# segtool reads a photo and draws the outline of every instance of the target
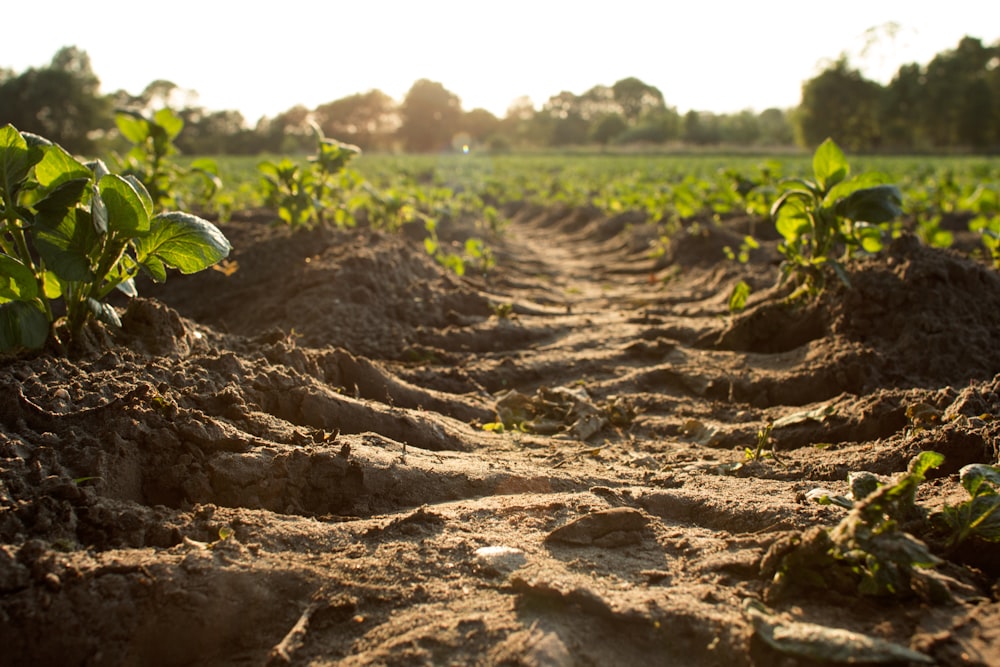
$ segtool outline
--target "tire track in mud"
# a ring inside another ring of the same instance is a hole
[[[803,494],[819,482],[844,492],[847,471],[899,472],[917,448],[945,449],[952,465],[991,458],[998,428],[949,418],[937,428],[914,429],[906,408],[922,403],[934,414],[969,417],[1000,409],[996,379],[981,376],[959,391],[930,380],[895,386],[879,370],[886,351],[835,329],[835,307],[790,310],[775,306],[773,246],[746,268],[719,262],[724,244],[738,244],[742,230],[708,222],[682,230],[659,259],[648,254],[654,231],[633,216],[602,217],[594,211],[521,208],[496,246],[499,268],[486,279],[455,280],[398,239],[369,235],[329,238],[303,267],[298,239],[283,237],[282,254],[293,263],[226,283],[221,276],[196,276],[160,296],[185,315],[185,300],[197,295],[198,324],[153,301],[135,301],[123,318],[139,334],[77,360],[27,359],[10,362],[1,386],[0,523],[0,642],[25,663],[160,664],[774,664],[781,656],[755,642],[740,599],[762,597],[761,560],[774,541],[840,518],[838,509],[805,502]],[[899,609],[885,638],[932,647],[942,661],[957,651],[984,651],[983,641],[964,625],[972,611]],[[225,298],[227,285],[243,295],[282,271],[292,275],[296,303],[311,303],[300,320],[281,294],[260,309],[285,313],[281,332],[240,319]],[[510,389],[561,415],[550,434],[482,431]],[[884,619],[884,609],[819,597],[794,600],[797,616],[865,632]],[[570,411],[583,390],[585,403],[611,422],[583,438],[572,435]],[[762,425],[785,418],[772,437],[782,462],[742,460]],[[742,276],[756,285],[751,309],[741,317],[726,316],[727,288]],[[239,259],[242,267],[259,266],[252,244]],[[949,641],[931,638],[933,627],[957,628]],[[510,316],[489,311],[509,302]],[[371,341],[390,341],[382,355]],[[831,443],[824,452],[804,445]]]

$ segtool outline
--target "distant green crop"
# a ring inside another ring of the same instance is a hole
[[[276,208],[282,221],[294,228],[301,227],[310,228],[329,221],[341,227],[354,225],[345,204],[343,193],[361,181],[346,170],[348,162],[361,152],[358,147],[324,137],[320,127],[313,125],[317,141],[317,153],[309,158],[308,165],[301,166],[286,157],[279,162],[263,161],[257,166],[261,175],[267,204]]]
[[[185,168],[169,159],[178,152],[173,142],[184,126],[184,120],[168,108],[163,108],[148,117],[134,110],[118,110],[115,123],[123,137],[132,143],[131,150],[120,160],[122,175],[133,175],[143,183],[156,206],[179,205],[178,182],[190,176],[196,178],[201,184],[198,199],[207,204],[222,186],[215,161],[207,158],[198,158]]]
[[[845,284],[850,284],[842,262],[858,250],[877,252],[883,246],[883,230],[879,225],[893,220],[902,213],[902,197],[898,188],[885,182],[885,177],[876,173],[867,173],[849,178],[850,168],[842,151],[832,140],[828,139],[815,150],[813,158],[813,179],[790,179],[782,183],[784,190],[773,204],[771,213],[778,231],[785,240],[778,248],[785,258],[783,269],[786,277],[792,274],[803,289],[814,292],[822,289],[825,284],[827,269],[831,269]]]
[[[156,281],[165,281],[167,267],[193,274],[212,265],[229,255],[230,243],[214,225],[198,217],[183,212],[154,213],[154,199],[136,176],[111,174],[101,161],[83,164],[56,144],[8,125],[0,129],[0,350],[42,347],[53,332],[66,343],[75,337],[89,317],[120,326],[116,310],[104,300],[115,288],[131,296],[137,295],[133,277],[142,269]]]

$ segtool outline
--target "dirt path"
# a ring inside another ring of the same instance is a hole
[[[781,594],[772,584],[775,546],[842,520],[847,511],[806,499],[817,485],[847,494],[847,472],[870,471],[890,480],[919,450],[940,450],[947,461],[920,489],[917,500],[928,510],[963,498],[954,474],[966,462],[995,462],[1000,410],[1000,278],[966,259],[898,241],[884,258],[853,266],[854,291],[835,286],[816,304],[791,308],[780,300],[773,242],[744,266],[721,260],[723,245],[738,246],[747,221],[701,222],[678,233],[662,257],[649,256],[655,231],[634,217],[525,206],[510,212],[510,229],[494,246],[499,265],[489,276],[460,279],[444,273],[405,236],[323,230],[292,234],[245,215],[227,226],[238,271],[172,278],[129,307],[121,337],[95,331],[90,349],[69,360],[46,355],[7,359],[0,370],[0,638],[9,664],[168,665],[306,664],[713,665],[820,664],[803,655],[834,657],[830,637],[776,649],[763,639],[813,623],[892,641],[896,664],[923,658],[939,664],[1000,664],[1000,610],[991,587],[1000,573],[989,544],[938,567],[951,602],[867,597],[811,588]],[[745,315],[727,315],[728,290],[741,277],[756,287]],[[769,422],[775,458],[747,461],[744,452]],[[846,650],[886,663],[880,648],[855,641]],[[747,611],[747,600],[767,601],[775,616]]]

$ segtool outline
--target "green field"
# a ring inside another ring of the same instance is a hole
[[[514,202],[575,206],[593,206],[610,215],[632,210],[646,211],[649,220],[667,223],[693,219],[709,220],[716,216],[750,215],[766,220],[783,179],[808,176],[812,168],[809,156],[561,154],[496,155],[480,154],[407,155],[365,154],[355,159],[342,179],[341,202],[348,212],[385,208],[385,200],[399,207],[403,222],[419,213],[432,219],[448,216],[490,217],[496,208]],[[853,173],[876,171],[901,189],[905,223],[928,243],[949,246],[956,227],[986,234],[988,247],[993,247],[990,235],[1000,233],[1000,159],[983,157],[928,156],[866,157],[851,158]],[[266,206],[257,166],[264,158],[217,157],[224,187],[214,204],[230,211]],[[375,192],[384,201],[375,203]]]

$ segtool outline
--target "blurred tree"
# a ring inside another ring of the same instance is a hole
[[[459,125],[462,115],[460,100],[457,95],[447,90],[442,84],[425,79],[421,79],[414,83],[400,107],[401,125],[397,132],[406,150],[416,152],[444,150],[450,147],[452,138],[459,130]]]
[[[888,85],[883,93],[879,112],[881,132],[884,146],[889,149],[903,150],[912,149],[925,144],[926,138],[923,129],[923,70],[917,63],[902,65]]]
[[[858,151],[870,150],[877,147],[880,139],[879,112],[883,87],[877,83],[863,78],[859,71],[851,68],[846,58],[842,56],[816,77],[805,82],[802,87],[802,99],[796,116],[800,143],[806,147],[816,147],[830,136],[845,150]]]
[[[591,139],[602,145],[606,145],[625,133],[628,128],[628,124],[623,116],[618,113],[611,113],[593,123],[590,135]]]
[[[759,117],[760,135],[760,144],[767,146],[789,146],[794,144],[794,129],[789,115],[786,111],[776,108],[769,108],[760,113]]]
[[[761,126],[759,116],[750,110],[744,110],[734,114],[727,114],[718,117],[719,123],[719,138],[722,143],[747,146],[757,144],[761,136]]]
[[[32,68],[17,76],[6,76],[0,84],[0,124],[11,123],[20,130],[38,133],[75,153],[92,154],[96,149],[94,132],[113,126],[110,100],[99,93],[100,81],[92,71],[89,55],[73,45],[61,49],[55,54],[49,66],[38,69]]]
[[[719,117],[709,112],[702,112],[691,110],[684,115],[682,137],[685,142],[701,145],[716,144],[722,141],[721,125]]]
[[[460,130],[468,134],[473,141],[480,143],[485,142],[496,134],[500,130],[501,122],[497,117],[487,110],[481,108],[477,108],[465,113],[464,113],[459,124]]]
[[[389,147],[393,134],[400,128],[400,118],[394,101],[382,91],[374,89],[364,93],[356,94],[320,105],[314,111],[314,118],[326,136],[357,145],[365,150]]]
[[[253,133],[247,128],[243,115],[236,110],[210,111],[200,107],[187,107],[177,112],[185,123],[184,128],[175,140],[175,144],[181,152],[191,155],[246,154],[254,152],[256,146],[253,140]]]
[[[922,98],[923,112],[920,116],[923,131],[936,147],[984,147],[994,140],[994,130],[997,126],[1000,102],[990,85],[991,70],[996,70],[1000,51],[997,46],[986,48],[978,38],[964,37],[955,49],[937,54],[926,67],[923,75]]]
[[[511,147],[517,146],[538,145],[545,143],[545,129],[531,100],[528,96],[521,96],[513,100],[500,124],[499,131],[500,136],[506,140],[506,144]]]
[[[255,131],[258,137],[260,151],[276,153],[296,153],[307,152],[315,149],[315,140],[312,128],[309,124],[312,114],[304,105],[297,105],[271,118],[263,118],[258,121]]]
[[[666,107],[663,95],[660,90],[653,86],[647,84],[635,77],[629,77],[618,81],[612,86],[613,95],[621,110],[622,114],[629,124],[636,124],[643,115],[664,111]]]
[[[572,96],[569,100],[569,107],[573,109],[578,116],[589,123],[591,123],[610,115],[622,115],[622,108],[615,98],[614,91],[609,86],[598,85],[591,88],[579,96]]]
[[[553,146],[577,145],[586,143],[590,123],[583,117],[581,110],[582,106],[580,97],[569,91],[563,91],[551,97],[543,104],[541,110],[536,116],[537,121],[543,129],[546,144]]]

